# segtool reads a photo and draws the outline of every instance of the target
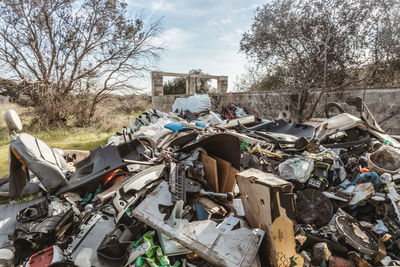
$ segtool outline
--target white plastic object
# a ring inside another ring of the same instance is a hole
[[[244,109],[240,107],[236,107],[235,112],[235,113],[238,118],[247,116],[248,115],[244,110]]]
[[[306,183],[309,178],[313,168],[313,160],[309,159],[292,158],[285,161],[278,166],[280,177],[286,180],[295,180],[295,179],[302,183]]]
[[[192,252],[186,248],[167,236],[158,231],[161,246],[165,255],[169,256],[186,254]],[[179,199],[176,203],[170,217],[166,222],[170,226],[180,232],[189,222],[187,219],[182,219],[183,212],[184,206],[184,201]]]
[[[22,130],[22,124],[19,116],[16,112],[16,111],[12,109],[5,111],[4,117],[6,124],[10,131],[15,131],[17,132]]]
[[[198,95],[200,94],[196,94],[187,98],[176,98],[174,102],[172,107],[172,111],[174,112],[178,111],[179,112],[189,110],[190,112],[197,113],[208,110],[211,110],[211,101],[208,94]]]
[[[12,263],[12,262],[14,259],[14,253],[9,249],[5,248],[1,248],[0,251],[0,266],[3,266],[2,264],[6,264],[4,266],[8,266],[7,263]]]
[[[90,260],[92,256],[93,252],[93,249],[91,248],[83,248],[76,257],[74,264],[79,267],[88,267],[92,266]]]

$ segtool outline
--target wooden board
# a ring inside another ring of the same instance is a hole
[[[217,163],[218,177],[218,187],[219,191],[217,192],[226,193],[225,188],[225,184],[226,184],[229,177],[228,177],[230,173],[231,163],[222,159],[218,157],[213,156]]]
[[[278,209],[279,211],[280,204],[276,203],[276,198],[273,191],[281,191],[286,187],[291,185],[290,183],[272,174],[262,172],[262,171],[254,169],[249,169],[235,175],[241,193],[243,206],[246,218],[251,227],[259,227],[265,231],[265,241],[260,249],[267,255],[268,261],[267,265],[276,267],[286,265],[279,265],[282,261],[278,258],[276,245],[280,246],[279,249],[283,250],[287,247],[294,248],[295,244],[293,230],[293,222],[286,216],[286,212],[283,208],[280,214],[284,213],[287,219],[286,221],[290,226],[286,233],[281,231],[282,219],[274,220],[274,226],[272,220],[273,218],[272,211]],[[281,238],[285,237],[284,242],[275,241],[276,236]],[[298,260],[297,258],[298,254],[295,254],[294,261]],[[288,233],[291,238],[287,238]],[[278,256],[282,256],[280,252]],[[293,266],[297,264],[296,261]],[[290,235],[291,230],[292,235]]]
[[[255,117],[254,115],[250,115],[250,116],[229,120],[225,120],[217,125],[220,129],[221,128],[227,129],[232,128],[238,125],[238,121],[239,122],[243,125],[245,125],[250,124],[255,122]]]
[[[231,166],[229,170],[228,178],[227,178],[223,188],[224,192],[223,190],[224,193],[229,192],[233,192],[236,184],[236,179],[235,177],[238,172],[239,174],[239,171],[235,168]]]
[[[303,266],[304,262],[302,257],[296,253],[295,246],[295,239],[293,227],[293,222],[287,217],[285,209],[281,207],[280,202],[279,192],[276,192],[275,203],[274,207],[279,209],[280,216],[276,218],[273,222],[272,226],[273,232],[273,239],[275,251],[276,263],[277,266],[283,266],[287,267],[292,266]]]
[[[211,157],[202,153],[201,152],[200,159],[204,167],[205,173],[205,178],[210,188],[215,192],[219,192],[218,176],[217,161]]]

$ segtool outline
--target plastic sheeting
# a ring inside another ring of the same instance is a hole
[[[179,112],[189,110],[190,112],[197,113],[208,110],[211,110],[211,102],[209,97],[208,94],[206,94],[200,95],[196,94],[187,98],[176,98],[172,107],[172,111],[174,112],[178,111]]]
[[[282,163],[278,166],[279,172],[282,178],[286,180],[291,180],[295,179],[302,183],[304,183],[308,180],[313,168],[313,160],[309,159],[305,159],[293,158],[294,159],[289,159]]]

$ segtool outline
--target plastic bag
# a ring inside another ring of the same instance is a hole
[[[235,112],[236,116],[239,118],[244,117],[248,115],[244,110],[244,109],[240,107],[236,107]]]
[[[282,178],[286,180],[298,180],[299,182],[304,183],[308,180],[313,169],[313,161],[314,160],[308,159],[292,158],[294,159],[289,159],[285,161],[278,166],[278,168],[281,178]]]
[[[190,112],[197,113],[204,111],[211,110],[211,102],[209,97],[208,94],[206,94],[200,95],[196,94],[187,98],[176,98],[172,107],[172,111],[175,112],[179,112],[189,110]]]

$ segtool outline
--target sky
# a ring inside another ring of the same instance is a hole
[[[263,0],[167,0],[127,0],[128,8],[132,15],[140,11],[148,18],[155,19],[162,17],[163,32],[160,38],[165,45],[165,49],[162,53],[157,64],[157,70],[171,72],[187,73],[191,69],[200,69],[204,72],[213,75],[228,75],[228,90],[232,90],[238,75],[245,73],[245,68],[247,61],[245,55],[239,52],[239,45],[242,34],[250,29],[255,13],[256,8],[267,2]],[[145,77],[137,81],[137,85],[147,92],[151,92],[151,85],[150,74],[145,74]]]

